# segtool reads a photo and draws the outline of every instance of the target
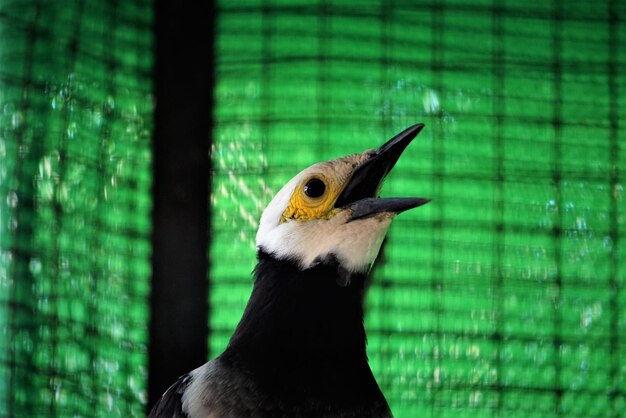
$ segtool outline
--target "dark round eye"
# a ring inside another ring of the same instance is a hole
[[[317,178],[312,178],[305,184],[304,189],[304,193],[308,196],[312,198],[317,198],[321,197],[324,193],[326,188],[325,183],[321,180]]]

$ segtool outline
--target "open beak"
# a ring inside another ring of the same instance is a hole
[[[369,152],[368,157],[360,166],[356,168],[349,182],[336,200],[335,207],[351,210],[351,220],[366,218],[382,212],[399,213],[428,203],[432,199],[424,198],[377,198],[385,178],[394,166],[404,150],[423,128],[424,124],[416,124],[398,134],[377,149]]]

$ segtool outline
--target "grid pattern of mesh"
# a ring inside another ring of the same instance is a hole
[[[626,5],[622,2],[561,1],[529,2],[519,0],[403,2],[379,1],[353,2],[322,0],[317,2],[267,1],[219,2],[212,214],[210,292],[210,356],[222,351],[243,310],[250,292],[257,218],[275,191],[299,170],[315,162],[374,147],[412,123],[425,122],[426,128],[395,167],[382,192],[387,196],[426,196],[434,199],[430,204],[396,218],[366,299],[369,362],[396,416],[618,417],[626,410],[626,209],[624,190],[626,163],[624,112],[626,108],[626,24]]]
[[[126,417],[143,415],[147,378],[147,297],[149,289],[151,151],[152,110],[151,73],[152,59],[151,2],[96,1],[86,0],[55,2],[1,0],[0,5],[0,416],[81,416]]]

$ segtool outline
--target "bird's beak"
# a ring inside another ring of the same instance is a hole
[[[399,133],[376,150],[367,152],[368,158],[359,166],[355,170],[343,191],[336,200],[335,207],[351,210],[351,220],[366,218],[382,212],[399,213],[428,203],[431,199],[425,198],[377,198],[385,178],[394,166],[404,150],[423,128],[424,124],[416,124]]]

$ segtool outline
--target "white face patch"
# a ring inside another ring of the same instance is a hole
[[[281,223],[281,219],[295,189],[308,175],[313,166],[297,175],[281,189],[263,212],[256,238],[257,248],[272,254],[280,259],[289,259],[299,263],[302,269],[312,267],[318,259],[332,254],[338,259],[343,268],[351,272],[368,272],[377,256],[386,233],[394,216],[392,213],[380,213],[372,217],[353,221],[349,221],[350,214],[346,211],[341,211],[329,219],[298,220],[290,219]]]

